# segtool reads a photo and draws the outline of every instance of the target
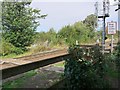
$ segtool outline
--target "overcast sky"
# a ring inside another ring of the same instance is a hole
[[[62,1],[56,0],[57,1],[53,0],[44,0],[44,3],[43,0],[38,0],[40,1],[34,0],[33,0],[31,4],[31,7],[36,8],[41,10],[41,14],[47,14],[49,15],[45,18],[47,19],[40,20],[40,25],[37,29],[37,31],[47,31],[51,28],[53,28],[57,31],[61,29],[62,27],[66,25],[75,23],[75,22],[84,20],[88,15],[96,13],[95,12],[95,8],[94,6],[95,2],[92,2],[96,0],[89,0],[89,3],[88,1],[87,3],[88,0],[84,0],[84,3],[83,0],[76,0],[72,1],[74,0],[69,1],[67,0],[63,1],[63,0]],[[117,13],[116,11],[115,13],[116,6],[110,6],[110,17],[106,18],[106,22],[111,21],[117,21],[118,18]],[[99,0],[99,3],[103,1],[101,0]]]

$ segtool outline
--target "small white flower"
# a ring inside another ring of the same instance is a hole
[[[82,54],[87,54],[85,52]]]
[[[93,62],[92,58],[90,61],[91,62]]]
[[[79,59],[80,62],[83,62],[81,61],[83,60]]]

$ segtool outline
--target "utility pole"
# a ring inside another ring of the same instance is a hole
[[[105,1],[107,0],[103,0],[103,15],[102,16],[98,16],[98,18],[103,18],[103,26],[102,39],[102,51],[104,55],[105,45],[106,34],[105,29],[106,31],[105,25],[105,21],[106,17],[109,17],[109,0]]]
[[[95,6],[95,13],[97,20],[97,27],[98,25],[98,2],[96,2],[94,6]],[[95,22],[94,24],[94,29],[95,27]]]
[[[102,50],[104,55],[105,43],[105,38],[106,34],[105,29],[105,8],[106,10],[105,5],[105,1],[103,1],[103,28],[102,37],[103,35],[102,42]]]
[[[118,9],[118,43],[120,43],[120,0],[119,0]]]
[[[119,10],[118,11],[118,43],[120,46],[120,0],[119,0],[118,4],[119,2],[118,7]],[[119,82],[118,86],[120,87],[120,80],[118,80],[118,84]],[[120,72],[120,68],[118,68],[118,72]],[[117,75],[120,76],[120,73]],[[118,58],[120,56],[119,54]]]
[[[118,11],[118,42],[120,45],[120,0],[118,0],[118,5],[117,3],[118,7],[115,11]],[[117,0],[115,0],[115,1],[116,1]]]
[[[109,17],[109,0],[104,0],[103,3],[103,15],[99,16],[101,15],[98,15],[98,2],[95,3],[95,14],[97,17],[97,21],[98,19],[98,18],[102,18],[103,20],[103,25],[102,38],[102,51],[104,55],[105,44],[106,34],[106,28],[105,21],[106,17]]]
[[[105,21],[106,17],[109,17],[109,0],[105,1],[107,0],[104,0],[103,3],[103,15],[102,16],[98,16],[98,18],[102,18],[103,20],[103,26],[102,39],[102,51],[104,55],[105,45],[106,34],[106,30]]]

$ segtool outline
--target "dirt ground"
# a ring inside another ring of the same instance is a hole
[[[53,65],[52,66],[50,65],[45,67],[37,69],[36,70],[35,72],[37,72],[34,76],[26,78],[25,79],[24,81],[20,82],[19,83],[23,83],[21,84],[16,88],[30,88],[28,89],[33,88],[43,88],[41,89],[45,88],[43,89],[47,88],[46,89],[50,87],[55,84],[62,79],[63,71],[64,73],[64,68],[62,67],[57,67]],[[13,81],[13,82],[18,79],[24,76],[25,75],[21,75],[19,76],[14,78],[13,76],[13,78],[8,80],[9,81]],[[14,88],[12,85],[7,88],[11,88],[11,87]],[[18,80],[17,82],[18,84]],[[4,87],[6,88],[8,87]]]
[[[39,72],[34,76],[33,77],[28,79],[20,88],[22,87],[23,88],[48,88],[57,82],[60,81],[61,77],[62,78],[61,74],[62,75],[61,73],[63,72],[63,68],[61,67],[47,67],[39,69],[38,70],[37,72]]]

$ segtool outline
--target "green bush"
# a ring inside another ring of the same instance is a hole
[[[116,64],[119,74],[120,72],[120,43],[118,43],[118,45],[116,49],[116,53],[115,54],[116,58],[115,61],[116,59]]]
[[[15,55],[23,54],[24,52],[24,50],[20,48],[15,47],[12,52],[13,53],[17,54]]]
[[[71,90],[76,90],[80,88],[102,88],[106,87],[107,83],[105,82],[103,77],[104,75],[105,69],[104,58],[100,51],[98,47],[94,46],[96,47],[91,48],[91,50],[90,51],[84,48],[80,48],[80,46],[73,46],[75,45],[71,46],[70,45],[69,52],[71,54],[70,58],[65,60],[65,69],[64,74],[67,82],[66,83],[67,88]],[[90,58],[88,60],[87,54],[89,53]],[[96,54],[100,54],[98,55],[96,57]]]
[[[3,43],[0,43],[1,51],[0,49],[0,54],[1,56],[5,56],[10,54],[14,54],[13,53],[18,55],[19,54],[23,53],[23,50],[20,48],[15,47],[15,46],[3,39],[2,40],[1,42]]]
[[[1,44],[0,42],[1,52],[0,50],[0,55],[3,55],[4,56],[9,54],[13,51],[15,47],[10,43],[9,43],[4,40],[3,39]]]

